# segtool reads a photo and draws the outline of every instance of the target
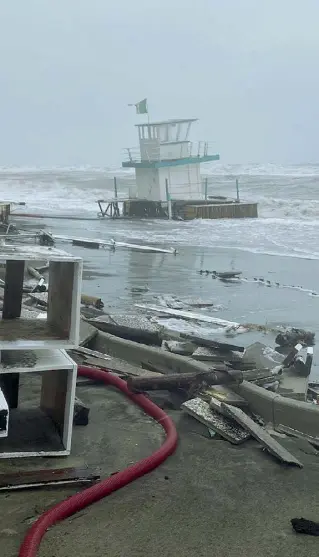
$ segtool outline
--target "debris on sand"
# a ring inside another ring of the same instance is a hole
[[[239,444],[245,442],[250,438],[250,434],[232,420],[216,412],[210,408],[208,403],[199,398],[194,398],[196,399],[189,400],[182,405],[182,409],[190,415],[227,440],[234,444]]]
[[[314,342],[315,334],[309,331],[306,331],[302,329],[294,328],[290,328],[284,332],[277,335],[275,341],[279,346],[284,347],[290,347],[294,346],[299,343],[301,343],[305,346],[313,346]]]

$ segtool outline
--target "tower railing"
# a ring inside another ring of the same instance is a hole
[[[148,162],[183,159],[188,158],[200,158],[213,155],[216,151],[216,144],[212,142],[201,141],[182,143],[178,146],[178,150],[176,144],[162,143],[156,146],[150,146],[144,145],[142,155],[139,147],[129,147],[124,149],[125,162],[138,163],[148,161]],[[164,150],[164,154],[160,152]]]

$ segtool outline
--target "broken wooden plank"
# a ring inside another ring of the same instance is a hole
[[[266,381],[275,380],[278,376],[279,370],[276,374],[271,371],[267,368],[263,369],[259,369],[253,368],[251,369],[246,369],[242,370],[244,380],[257,383],[261,381],[268,380]]]
[[[219,401],[236,406],[243,407],[247,407],[248,405],[247,401],[242,397],[224,385],[218,384],[220,385],[212,385],[206,389],[201,393],[201,397],[209,401],[213,397]]]
[[[196,348],[196,347],[193,343],[189,342],[181,342],[173,340],[163,340],[162,343],[162,348],[176,354],[187,356],[191,356]]]
[[[76,352],[82,355],[87,356],[94,358],[98,358],[98,359],[107,361],[111,359],[110,356],[108,356],[102,353],[82,346],[77,346],[79,347],[73,348],[69,351],[74,352]]]
[[[275,424],[274,427],[275,431],[297,438],[306,440],[310,443],[318,447],[319,447],[319,437],[314,437],[312,436],[284,425],[280,424]]]
[[[190,312],[188,311],[174,310],[170,308],[160,306],[156,306],[143,304],[135,304],[135,306],[141,309],[152,312],[160,314],[165,314],[181,318],[187,320],[191,320],[200,321],[213,324],[220,325],[220,326],[238,328],[242,326],[238,323],[229,321],[218,318],[208,315]]]
[[[298,460],[275,440],[271,436],[266,430],[257,424],[241,409],[224,403],[222,403],[222,407],[226,414],[252,435],[256,439],[266,448],[268,452],[284,463],[298,466],[302,468],[303,466]]]
[[[246,349],[242,346],[225,343],[214,340],[209,339],[186,333],[180,333],[180,337],[191,341],[200,346],[222,351],[223,352],[239,352],[243,353]]]
[[[33,302],[34,301],[41,305],[44,308],[46,308],[48,303],[48,292],[31,292],[30,291],[29,296]]]
[[[192,358],[197,360],[200,361],[211,361],[209,362],[216,361],[222,361],[221,355],[216,353],[216,351],[215,351],[210,348],[206,347],[198,347],[192,354]]]
[[[182,404],[181,407],[186,412],[205,425],[210,429],[214,431],[229,441],[234,444],[239,444],[249,439],[250,435],[247,431],[237,424],[233,419],[223,416],[218,412],[216,412],[210,408],[208,403],[199,398],[194,398]]]
[[[212,384],[219,385],[224,383],[241,382],[242,378],[241,372],[229,374],[224,371],[208,370],[207,372],[197,373],[181,373],[152,377],[132,377],[127,380],[127,384],[130,390],[137,391],[163,390],[174,390],[179,388],[183,388],[191,386],[212,385]]]
[[[52,469],[34,470],[30,471],[24,470],[17,472],[5,474],[0,474],[0,491],[11,490],[17,490],[38,487],[43,487],[49,485],[61,485],[78,483],[79,484],[92,483],[100,480],[100,474],[87,468],[61,468],[59,469]]]
[[[203,394],[200,394],[200,397],[204,400],[209,403],[209,407],[211,411],[213,411],[217,412],[222,415],[228,417],[226,414],[226,413],[222,406],[222,402],[213,396],[210,396],[210,399],[208,400],[201,395]]]
[[[119,247],[123,247],[135,250],[148,252],[165,253],[176,255],[178,253],[176,249],[174,248],[161,248],[153,246],[146,245],[132,244],[133,243],[120,242],[113,240],[111,240],[111,244],[114,248]]]
[[[73,239],[72,242],[73,245],[76,246],[84,247],[94,249],[99,249],[100,247],[100,243],[96,241],[92,240],[94,241],[83,239]]]

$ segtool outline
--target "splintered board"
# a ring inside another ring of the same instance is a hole
[[[0,350],[16,350],[46,348],[71,348],[79,344],[80,303],[82,272],[82,259],[70,255],[60,250],[43,246],[0,246],[0,264],[5,262],[5,278],[2,315],[0,321]],[[21,312],[25,269],[26,265],[39,260],[45,260],[49,261],[48,276],[48,304],[46,317],[41,319],[30,316],[22,316]]]
[[[222,403],[222,408],[226,415],[234,419],[237,423],[241,425],[268,450],[268,452],[274,456],[283,463],[297,466],[302,468],[303,467],[302,463],[276,440],[262,427],[255,422],[239,408],[226,404]]]
[[[9,407],[9,416],[7,437],[0,439],[0,458],[26,457],[33,456],[62,456],[70,454],[72,433],[77,366],[69,356],[63,351],[40,351],[32,353],[13,351],[11,355],[4,353],[4,360],[1,364],[0,371],[0,384]]]
[[[194,398],[182,404],[181,408],[190,415],[208,427],[209,429],[214,431],[229,441],[234,444],[239,444],[249,439],[250,438],[250,434],[234,421],[222,415],[210,408],[209,404],[200,398]]]

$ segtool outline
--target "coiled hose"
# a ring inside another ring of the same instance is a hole
[[[107,370],[103,371],[94,367],[78,366],[78,375],[101,381],[109,385],[115,386],[120,390],[131,400],[138,405],[150,416],[160,423],[166,433],[166,439],[163,445],[151,455],[118,473],[80,492],[56,505],[40,516],[27,533],[19,551],[19,557],[36,557],[41,541],[48,528],[112,493],[138,478],[150,472],[157,467],[175,451],[177,444],[177,433],[173,421],[156,405],[143,395],[130,392],[125,381],[112,374]]]

